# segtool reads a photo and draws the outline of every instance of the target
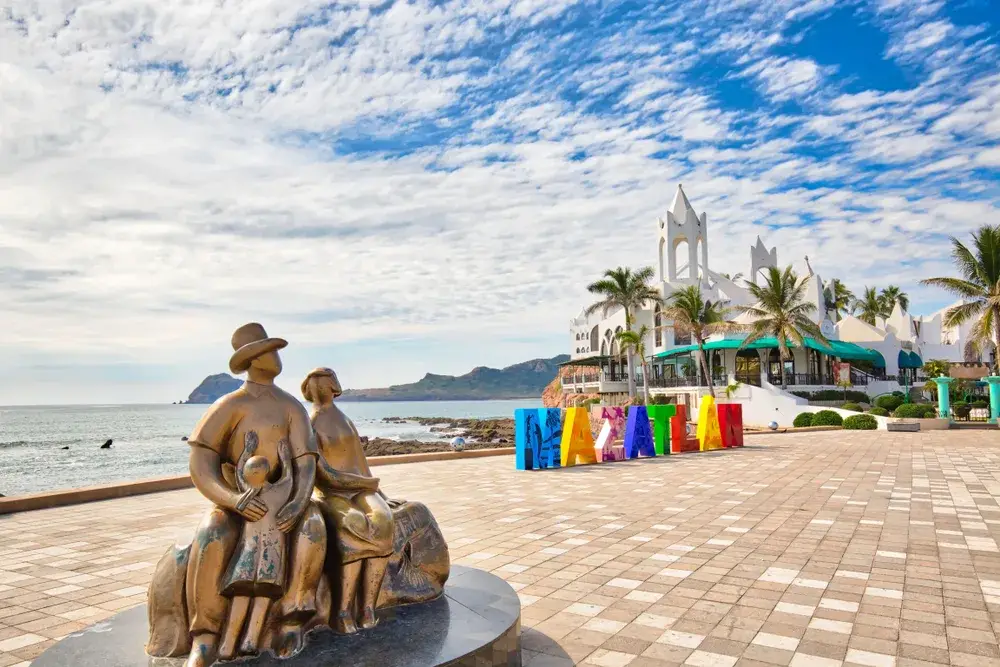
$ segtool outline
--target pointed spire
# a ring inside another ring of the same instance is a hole
[[[683,190],[682,185],[678,183],[678,187],[672,204],[670,210],[674,217],[678,220],[684,220],[686,217],[686,212],[689,211],[694,212],[693,208],[687,197]]]

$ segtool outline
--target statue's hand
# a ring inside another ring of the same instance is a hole
[[[301,516],[305,508],[305,503],[289,502],[280,509],[275,518],[277,526],[282,533],[288,533],[293,529]]]
[[[239,514],[248,521],[255,522],[263,518],[266,514],[268,509],[265,503],[258,497],[253,497],[248,501],[244,501],[244,496],[249,494],[237,495],[232,504],[231,509]]]

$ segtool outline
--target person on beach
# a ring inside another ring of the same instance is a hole
[[[315,499],[326,520],[331,536],[329,542],[330,558],[341,565],[339,608],[336,619],[331,619],[334,629],[343,633],[354,633],[360,628],[372,628],[378,623],[375,611],[382,582],[393,548],[393,521],[392,508],[402,504],[388,499],[379,489],[379,480],[371,474],[356,426],[332,402],[343,393],[335,372],[328,368],[317,368],[308,374],[301,387],[304,398],[315,406],[311,419],[318,446],[319,454]]]
[[[230,369],[234,374],[247,373],[247,380],[241,388],[222,397],[208,409],[189,437],[191,477],[197,489],[214,504],[195,533],[187,568],[185,600],[192,644],[186,667],[206,667],[216,661],[222,628],[230,612],[230,598],[225,594],[223,583],[245,528],[273,513],[274,524],[287,540],[288,575],[271,594],[281,596],[268,613],[279,627],[279,655],[289,656],[303,647],[303,622],[316,614],[316,589],[322,575],[326,549],[326,530],[322,514],[310,500],[315,479],[317,454],[308,414],[298,400],[272,383],[283,367],[277,352],[288,344],[283,339],[268,337],[262,325],[250,322],[233,333]],[[271,483],[289,469],[293,482],[291,495],[281,507],[269,507],[267,499],[239,489],[236,470],[249,442],[256,442],[254,455],[265,458]],[[288,462],[281,461],[282,442],[288,443]]]

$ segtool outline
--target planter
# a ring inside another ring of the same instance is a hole
[[[925,431],[946,430],[950,428],[951,420],[947,418],[887,418],[887,430],[892,431],[915,431],[913,430]]]

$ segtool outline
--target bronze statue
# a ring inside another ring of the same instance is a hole
[[[331,550],[336,549],[342,569],[340,577],[339,606],[334,628],[343,633],[357,632],[356,622],[363,628],[373,627],[377,622],[375,610],[381,585],[392,551],[393,518],[388,500],[378,488],[378,479],[372,476],[355,426],[333,403],[333,399],[341,395],[342,390],[335,373],[329,368],[318,368],[309,373],[302,384],[303,397],[315,405],[311,420],[320,453],[320,458],[314,498],[335,538],[330,544]]]
[[[171,548],[158,563],[149,590],[150,635],[146,653],[157,658],[188,655],[186,667],[207,667],[216,662],[268,650],[287,658],[303,649],[308,631],[332,625],[343,634],[376,625],[379,608],[426,601],[441,595],[451,567],[447,547],[431,512],[421,503],[388,500],[370,470],[355,426],[332,402],[342,392],[333,370],[317,368],[303,382],[303,393],[316,407],[311,421],[302,403],[272,383],[282,369],[278,351],[288,345],[283,339],[268,337],[262,325],[251,322],[233,334],[230,370],[248,375],[243,387],[219,399],[209,408],[189,437],[191,480],[212,504],[190,544]]]

